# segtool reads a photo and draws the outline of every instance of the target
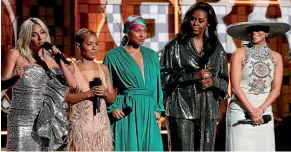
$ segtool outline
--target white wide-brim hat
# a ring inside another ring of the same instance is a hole
[[[244,22],[236,23],[232,24],[227,27],[227,34],[234,38],[239,39],[245,41],[250,41],[249,37],[248,36],[247,28],[251,26],[268,26],[270,29],[268,37],[270,39],[278,36],[284,34],[290,30],[290,25],[286,23],[274,22],[267,22],[266,16],[261,13],[250,13],[248,17],[248,22]]]

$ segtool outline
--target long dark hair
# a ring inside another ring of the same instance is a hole
[[[208,24],[211,26],[208,26],[208,38],[204,33],[204,36],[203,37],[208,39],[208,41],[214,45],[218,41],[217,30],[217,25],[218,23],[217,18],[215,12],[213,8],[210,4],[203,2],[197,2],[189,8],[185,15],[184,19],[182,21],[180,30],[182,31],[176,35],[181,39],[181,43],[182,42],[188,41],[189,39],[194,37],[193,30],[192,26],[190,22],[192,17],[193,12],[197,10],[202,10],[206,12],[208,17]]]

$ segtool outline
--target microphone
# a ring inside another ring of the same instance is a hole
[[[54,57],[58,64],[60,60],[61,59],[64,63],[69,65],[71,63],[61,54],[53,54]],[[52,50],[52,47],[53,45],[47,42],[45,42],[41,47],[47,50]]]
[[[132,111],[132,108],[130,106],[126,106],[126,107],[122,109],[123,112],[125,116],[129,115]]]
[[[96,113],[96,108],[98,113],[100,112],[100,99],[99,97],[95,95],[93,99],[93,113],[95,117]],[[97,77],[93,79],[94,80],[89,82],[89,87],[91,88],[95,86],[101,86],[102,84],[101,79],[98,77]]]
[[[271,115],[263,115],[262,117],[264,121],[263,125],[264,124],[266,124],[270,121],[271,121],[272,118]],[[238,120],[238,122],[236,123],[243,124],[253,124],[253,121],[250,119],[247,119],[243,120]]]

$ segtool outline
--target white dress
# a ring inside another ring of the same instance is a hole
[[[270,106],[266,109],[264,115],[272,115],[272,120],[266,124],[263,124],[259,126],[253,126],[250,124],[246,124],[238,123],[239,120],[245,120],[245,109],[234,95],[227,110],[226,119],[226,151],[275,151],[274,126],[272,107]],[[271,84],[274,77],[275,65],[273,57],[271,51],[267,45],[256,45],[252,46],[250,44],[244,46],[246,50],[241,79],[241,83],[240,85],[248,100],[254,107],[258,107],[262,105],[265,101],[269,94],[271,89]]]

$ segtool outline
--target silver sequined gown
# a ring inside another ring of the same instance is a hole
[[[31,65],[26,68],[23,76],[13,87],[11,108],[9,109],[7,127],[8,127],[7,142],[7,151],[34,151],[53,150],[57,150],[60,146],[64,144],[64,139],[63,141],[64,134],[67,129],[68,123],[66,119],[66,113],[64,99],[67,90],[66,86],[59,83],[63,80],[61,68],[50,68],[51,73],[49,77],[40,65]]]
[[[246,110],[239,100],[234,95],[231,101],[227,110],[226,119],[226,151],[275,151],[274,125],[272,107],[270,106],[266,109],[263,115],[271,115],[272,117],[271,121],[265,124],[260,125],[255,127],[250,124],[244,124],[239,122],[239,120],[246,120],[245,114]],[[275,65],[273,57],[272,52],[267,45],[256,45],[252,46],[250,44],[244,46],[246,51],[244,60],[240,85],[242,89],[248,100],[253,107],[257,107],[261,106],[269,95],[271,88],[272,82],[274,78],[275,69]]]

